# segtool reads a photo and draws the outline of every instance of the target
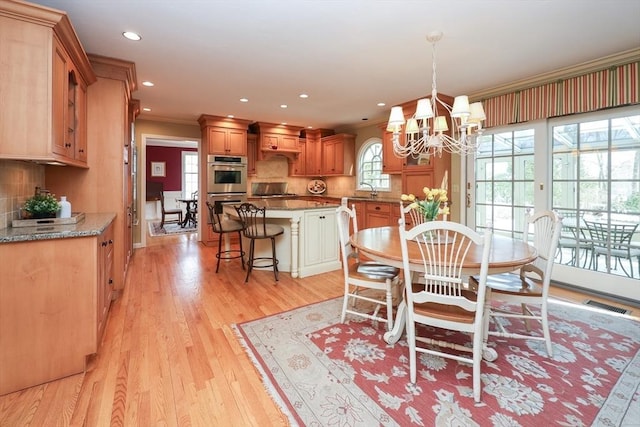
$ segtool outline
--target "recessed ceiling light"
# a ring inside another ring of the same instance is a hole
[[[280,108],[286,109],[288,106],[286,104],[282,104],[281,103]]]
[[[386,104],[383,102],[379,102],[377,105],[377,106],[382,107],[384,107]]]
[[[234,115],[229,114],[228,116],[227,114],[227,118],[234,118]]]
[[[144,81],[143,80],[142,85],[148,87],[153,87],[154,85],[155,84],[149,81]]]
[[[141,36],[134,32],[126,31],[122,33],[123,36],[129,40],[136,41],[137,41],[141,40]]]
[[[309,126],[306,128],[310,129],[313,129],[313,126]]]
[[[144,110],[142,111],[148,112],[152,111],[151,108],[147,107],[145,107],[141,109]]]
[[[282,122],[281,125],[283,125],[283,126],[288,124],[286,123],[288,122]]]
[[[299,95],[299,97],[305,99],[309,97],[308,94],[303,93]]]
[[[247,103],[245,102],[249,102],[249,99],[245,98],[240,98],[240,102]]]

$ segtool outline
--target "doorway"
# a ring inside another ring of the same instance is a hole
[[[183,164],[184,160],[183,153],[189,153],[189,159],[193,159],[193,154],[197,156],[194,163],[190,161],[187,179],[191,189],[193,177],[198,175],[199,158],[201,154],[200,141],[193,138],[162,135],[142,134],[141,139],[139,174],[140,189],[139,206],[140,241],[138,247],[146,247],[149,225],[152,220],[159,220],[160,211],[159,202],[146,201],[147,187],[147,178],[160,182],[169,182],[169,188],[165,190],[165,199],[172,206],[182,207],[178,199],[186,198],[184,186],[185,176]],[[155,177],[149,177],[147,166],[150,161],[154,161],[154,165],[158,166]],[[147,154],[147,147],[154,147],[158,153],[158,159],[148,159]],[[198,221],[196,232],[198,241],[201,239],[202,221]]]
[[[529,209],[538,210],[553,209],[563,216],[563,233],[553,272],[553,280],[591,292],[601,293],[626,300],[640,301],[640,254],[640,107],[634,106],[532,122],[486,130],[480,141],[480,146],[475,156],[468,156],[466,160],[467,196],[466,223],[471,227],[482,229],[488,221],[492,222],[496,233],[518,237],[522,235],[524,213]],[[623,225],[631,229],[622,243],[612,238]],[[593,222],[601,223],[607,232],[598,237],[588,227]]]

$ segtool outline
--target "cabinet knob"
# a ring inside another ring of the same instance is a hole
[[[110,246],[112,243],[113,245],[113,241],[111,238],[109,241]]]
[[[111,278],[109,278],[108,284],[111,285],[113,284],[113,279]]]
[[[101,246],[106,247],[107,246],[107,242],[106,241],[102,241],[104,242],[101,242]]]

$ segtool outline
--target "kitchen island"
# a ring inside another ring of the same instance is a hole
[[[293,278],[310,276],[340,269],[339,250],[337,235],[336,214],[337,204],[298,200],[265,199],[252,201],[254,205],[266,208],[266,216],[268,222],[282,226],[285,231],[283,236],[276,238],[276,248],[279,271],[289,272]],[[256,257],[270,257],[271,252],[270,243],[258,241],[255,247]],[[223,210],[226,215],[237,218],[235,206],[238,202],[225,204]]]

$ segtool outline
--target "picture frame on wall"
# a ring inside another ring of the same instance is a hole
[[[151,162],[151,176],[154,177],[165,177],[166,175],[166,162]]]

